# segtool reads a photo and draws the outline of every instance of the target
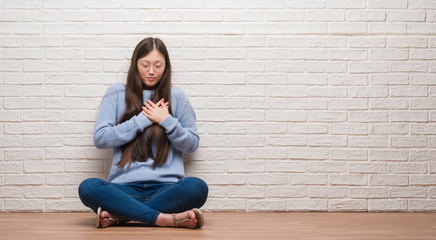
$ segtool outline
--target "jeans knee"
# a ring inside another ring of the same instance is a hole
[[[196,200],[200,208],[206,202],[208,194],[208,186],[206,182],[199,178],[194,177],[190,177],[188,181],[191,183],[193,198],[194,196]]]
[[[87,198],[94,193],[95,193],[95,190],[96,186],[103,184],[105,184],[105,181],[101,179],[95,178],[89,178],[83,181],[82,181],[78,188],[79,197],[83,200],[85,198]]]

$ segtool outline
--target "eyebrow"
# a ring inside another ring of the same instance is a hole
[[[144,59],[142,60],[138,60],[142,62],[150,63],[150,62]],[[164,63],[164,61],[159,60],[154,63]]]

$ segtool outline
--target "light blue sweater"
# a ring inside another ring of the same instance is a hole
[[[161,167],[157,167],[153,169],[150,167],[153,162],[151,158],[144,162],[133,162],[127,170],[128,163],[123,169],[116,166],[122,155],[121,146],[133,140],[139,132],[145,131],[153,124],[142,112],[123,123],[114,126],[121,117],[126,107],[125,96],[125,85],[119,84],[114,84],[108,88],[103,98],[95,125],[94,134],[94,143],[97,148],[113,148],[113,155],[112,164],[109,176],[109,182],[126,184],[151,181],[164,182],[175,182],[179,179],[184,176],[184,170],[182,153],[190,153],[195,151],[199,144],[199,138],[196,127],[196,118],[195,113],[189,101],[181,89],[174,87],[171,88],[171,106],[172,114],[162,121],[160,125],[164,128],[170,143],[170,149],[166,163]],[[152,92],[151,90],[143,90],[144,102],[150,99]]]

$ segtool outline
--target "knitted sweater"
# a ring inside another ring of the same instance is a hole
[[[163,166],[153,169],[150,167],[154,160],[150,158],[143,162],[134,161],[128,169],[128,163],[124,168],[120,168],[115,164],[119,162],[122,153],[121,146],[131,141],[136,137],[138,133],[145,131],[153,124],[142,112],[128,120],[120,124],[116,125],[126,107],[125,96],[125,85],[119,84],[115,84],[110,86],[103,97],[95,125],[94,134],[94,143],[97,148],[113,148],[113,156],[111,168],[109,176],[109,182],[126,184],[131,183],[154,182],[175,182],[179,179],[184,176],[184,170],[182,153],[189,153],[193,152],[198,148],[199,142],[199,138],[196,127],[196,118],[195,113],[189,101],[181,89],[174,87],[171,88],[171,106],[172,114],[163,120],[160,124],[164,129],[170,142],[170,148],[166,162]],[[144,103],[149,99],[152,93],[151,90],[143,90]]]

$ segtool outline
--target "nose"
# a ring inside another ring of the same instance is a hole
[[[149,71],[148,69],[149,74],[154,74],[154,66],[150,66]]]

